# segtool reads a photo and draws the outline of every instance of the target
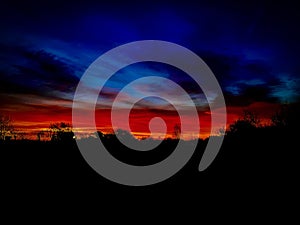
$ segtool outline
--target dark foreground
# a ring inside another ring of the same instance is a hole
[[[299,165],[297,156],[299,135],[294,132],[278,132],[270,129],[261,131],[257,129],[251,136],[242,134],[226,136],[222,148],[214,162],[203,172],[198,172],[198,167],[206,142],[201,140],[195,153],[186,166],[174,176],[163,182],[153,185],[141,187],[134,187],[117,184],[107,180],[99,175],[86,163],[77,147],[75,142],[64,143],[60,142],[17,141],[1,142],[0,148],[1,160],[1,187],[3,196],[7,197],[9,202],[16,204],[37,201],[41,204],[49,201],[58,203],[65,200],[77,202],[83,200],[88,200],[100,203],[119,201],[123,202],[127,200],[139,204],[156,201],[157,202],[180,199],[198,204],[223,199],[225,203],[234,201],[238,204],[249,202],[260,204],[283,201],[295,198],[298,192],[298,177]],[[112,143],[114,155],[124,161],[139,164],[153,163],[157,159],[167,157],[171,152],[168,148],[176,145],[175,141],[170,141],[152,154],[139,156],[127,151],[118,152],[119,144]]]

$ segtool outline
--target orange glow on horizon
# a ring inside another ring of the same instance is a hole
[[[14,126],[17,133],[25,132],[28,139],[36,139],[36,133],[42,130],[46,131],[48,130],[50,123],[63,122],[71,123],[72,119],[72,109],[68,107],[59,107],[56,114],[52,107],[53,106],[45,106],[41,109],[37,108],[36,110],[28,111],[17,110],[13,111],[10,110],[4,113],[12,117]],[[142,109],[135,109],[131,111],[130,120],[131,133],[137,138],[145,138],[149,137],[149,121],[154,117],[159,117],[163,118],[167,125],[167,133],[166,137],[173,137],[173,133],[175,124],[180,124],[180,119],[176,111],[170,111],[166,114],[163,113],[166,111],[157,112],[152,110]],[[274,103],[256,102],[247,107],[233,106],[227,107],[227,127],[243,115],[243,110],[249,110],[257,113],[262,123],[266,125],[270,123],[270,118],[279,107],[279,105]],[[98,109],[95,114],[97,129],[105,133],[111,133],[112,131],[110,109]],[[200,135],[193,134],[192,131],[190,136],[183,139],[206,138],[210,136],[211,117],[209,112],[198,111],[200,126]],[[92,131],[88,126],[81,130],[87,134]],[[219,131],[212,131],[212,135],[217,135]],[[159,136],[156,138],[164,138],[163,136]],[[54,112],[52,114],[47,112]]]

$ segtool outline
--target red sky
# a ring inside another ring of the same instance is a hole
[[[138,40],[158,39],[172,42],[189,49],[203,59],[213,72],[221,87],[226,100],[231,99],[227,107],[228,125],[240,117],[244,109],[255,111],[265,123],[274,114],[278,105],[271,102],[290,103],[299,101],[300,85],[298,51],[300,31],[297,24],[300,16],[297,5],[267,3],[258,7],[254,1],[225,3],[216,5],[211,1],[197,1],[197,4],[185,4],[185,8],[178,4],[162,5],[151,1],[151,7],[146,11],[125,3],[118,11],[109,1],[90,4],[73,2],[71,11],[67,2],[61,1],[61,10],[50,10],[42,4],[30,3],[26,1],[25,5],[32,9],[29,14],[24,12],[24,7],[18,7],[11,0],[12,4],[1,4],[3,21],[5,26],[1,27],[0,46],[0,113],[12,116],[16,130],[32,133],[48,128],[51,122],[71,122],[73,95],[80,79],[91,63],[104,53],[122,44]],[[141,77],[157,76],[172,80],[185,89],[192,99],[197,99],[197,106],[202,106],[202,91],[188,75],[177,69],[167,65],[145,62],[144,64],[129,66],[118,71],[102,90],[102,106],[108,108],[109,103],[127,84]],[[142,83],[135,89],[131,88],[127,92],[123,92],[124,102],[135,100],[146,85],[161,96],[177,96],[179,105],[185,105],[178,90],[167,85],[150,79]],[[147,134],[149,117],[159,116],[147,110],[133,111],[131,124],[134,134]],[[110,130],[109,111],[97,112],[98,128]],[[202,138],[209,134],[209,112],[199,112]],[[99,82],[103,81],[102,72],[86,83],[89,91],[97,90]],[[164,116],[170,133],[177,120],[173,113]],[[105,69],[109,70],[114,65],[119,65],[118,60],[107,61]],[[214,102],[213,93],[207,101]],[[153,105],[157,106],[158,101],[152,101]],[[172,52],[170,57],[179,55]]]
[[[71,123],[72,117],[72,109],[69,107],[65,107],[49,105],[45,105],[36,108],[35,110],[18,107],[18,110],[9,110],[3,113],[11,116],[16,130],[20,132],[27,132],[26,138],[36,139],[36,132],[43,130],[47,130],[50,124],[56,122],[67,122]],[[163,118],[167,125],[167,137],[171,137],[172,135],[175,124],[180,124],[180,120],[176,111],[168,111],[167,115],[164,111],[159,111],[143,109],[132,109],[130,116],[130,125],[132,132],[135,136],[140,138],[149,136],[149,121],[154,117],[159,117]],[[271,117],[278,108],[278,104],[262,102],[256,102],[247,107],[235,106],[227,106],[227,126],[232,123],[240,117],[242,116],[243,110],[250,110],[258,114],[259,117],[263,123],[269,123]],[[96,124],[98,129],[104,132],[112,132],[110,110],[108,109],[96,110]],[[206,138],[210,133],[210,112],[198,111],[200,126],[200,138]],[[195,137],[196,135],[191,133],[191,137],[184,137],[188,139]],[[212,134],[217,134],[217,131],[212,131]],[[86,132],[88,132],[90,128],[86,127]],[[157,138],[164,138],[161,136],[157,136]],[[120,115],[123,113],[120,110]]]

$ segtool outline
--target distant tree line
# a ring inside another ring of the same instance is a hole
[[[298,132],[300,125],[300,104],[285,104],[277,111],[274,114],[270,119],[270,124],[267,125],[262,123],[258,115],[251,111],[245,110],[242,116],[233,123],[228,126],[227,131],[224,127],[220,129],[219,134],[227,136],[240,135],[246,136],[254,133],[259,130],[264,130],[280,132]],[[64,142],[73,140],[75,137],[71,123],[64,122],[50,123],[48,130],[41,130],[36,133],[37,140],[40,141],[45,138],[54,142]],[[1,114],[0,115],[0,140],[4,141],[5,140],[16,139],[19,135],[18,139],[24,139],[24,133],[17,131],[14,127],[11,117]],[[180,139],[181,129],[179,124],[176,124],[173,129],[172,139],[176,140]],[[135,138],[130,132],[122,130],[118,130],[119,137],[123,139],[133,139]],[[101,139],[111,140],[115,140],[115,133],[111,133],[105,134],[99,131],[97,134]]]

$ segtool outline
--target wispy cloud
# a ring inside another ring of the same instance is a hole
[[[272,91],[271,95],[274,97],[278,98],[281,102],[285,103],[289,103],[297,101],[299,101],[300,97],[300,78],[298,78],[296,79],[291,76],[287,74],[282,74],[276,79],[278,79],[278,83],[274,85],[271,86]]]

